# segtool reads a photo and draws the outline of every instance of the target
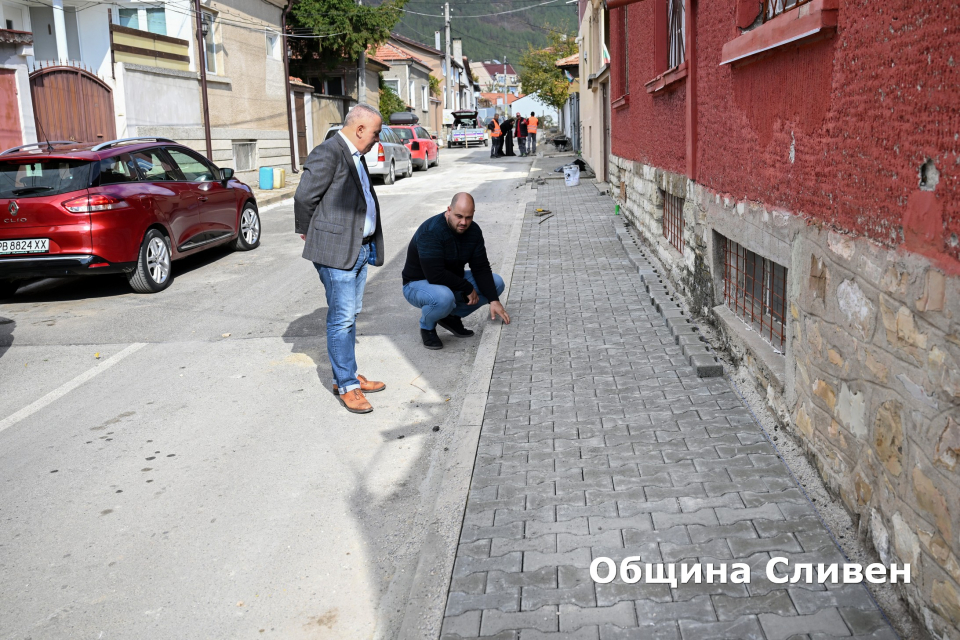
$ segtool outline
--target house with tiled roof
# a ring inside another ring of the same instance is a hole
[[[511,64],[496,60],[478,61],[470,63],[471,72],[476,81],[480,86],[482,91],[489,92],[502,92],[505,84],[508,92],[517,95],[522,95],[522,86],[519,79],[519,75]]]
[[[435,131],[438,125],[431,113],[430,76],[432,69],[427,61],[408,50],[402,49],[390,40],[378,46],[369,48],[368,54],[390,65],[389,70],[382,73],[384,84],[395,92],[407,106],[408,110],[416,114],[426,129]]]

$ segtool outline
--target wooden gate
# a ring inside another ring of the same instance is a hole
[[[0,151],[22,144],[21,127],[20,122],[18,92],[16,84],[15,70],[0,69]]]
[[[116,139],[114,108],[111,88],[90,71],[76,66],[57,65],[35,68],[29,76],[38,140],[68,140],[82,142],[101,142]]]

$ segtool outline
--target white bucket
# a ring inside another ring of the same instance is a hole
[[[579,185],[580,173],[579,167],[576,165],[570,165],[568,166],[564,166],[564,177],[566,186],[575,186]]]

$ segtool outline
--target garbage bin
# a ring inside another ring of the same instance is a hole
[[[564,177],[566,186],[577,186],[579,182],[580,171],[578,165],[569,165],[564,167]]]
[[[285,169],[281,168],[273,168],[273,188],[277,189],[285,187]]]
[[[261,167],[259,171],[259,188],[262,190],[270,190],[274,188],[274,172],[272,167]]]

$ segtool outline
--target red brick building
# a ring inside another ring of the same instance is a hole
[[[716,324],[737,361],[749,370],[783,424],[797,433],[828,483],[860,518],[861,533],[871,537],[883,561],[912,563],[914,580],[902,590],[919,619],[939,637],[960,637],[960,184],[960,6],[956,2],[804,0],[609,0],[611,180],[626,215],[655,250],[695,313]]]

